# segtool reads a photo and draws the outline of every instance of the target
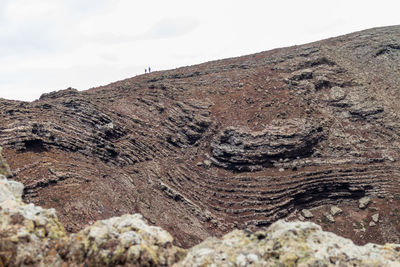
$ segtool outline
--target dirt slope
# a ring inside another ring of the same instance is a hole
[[[76,231],[96,220],[127,213],[141,213],[145,218],[172,233],[180,246],[190,246],[210,235],[220,235],[234,228],[258,229],[284,217],[298,218],[298,210],[313,208],[314,216],[311,220],[321,223],[324,228],[351,238],[358,243],[375,242],[400,242],[399,208],[400,148],[400,25],[368,30],[300,46],[278,49],[247,56],[215,61],[193,66],[142,75],[83,92],[69,89],[43,95],[39,100],[30,103],[0,99],[0,145],[13,173],[13,178],[25,184],[24,200],[46,207],[54,207],[69,231]],[[324,214],[333,203],[344,210],[335,217],[335,223],[324,220]],[[367,209],[359,210],[357,200],[364,196],[370,196],[372,201]],[[370,226],[371,216],[378,213],[380,217],[375,226]]]

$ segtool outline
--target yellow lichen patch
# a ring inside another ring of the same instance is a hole
[[[51,222],[52,223],[48,223],[45,225],[46,233],[47,237],[51,239],[51,240],[55,240],[66,237],[66,233],[64,228],[62,224],[56,219]]]
[[[299,258],[294,252],[290,252],[282,255],[280,259],[284,266],[291,267],[295,266]]]

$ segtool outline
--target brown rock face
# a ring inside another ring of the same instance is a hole
[[[400,117],[400,26],[368,30],[305,45],[273,50],[247,56],[216,61],[168,71],[154,72],[82,92],[72,89],[50,93],[31,103],[0,99],[0,144],[15,179],[25,185],[24,200],[49,208],[54,206],[68,231],[77,231],[93,221],[129,213],[141,213],[145,218],[172,233],[180,246],[190,246],[213,234],[222,234],[236,227],[251,229],[268,225],[281,218],[296,214],[297,210],[328,207],[334,203],[344,211],[335,218],[335,227],[327,223],[326,227],[359,242],[397,242],[400,230],[398,210],[394,210],[399,199],[396,194],[399,190]],[[359,211],[357,200],[367,195],[376,203],[370,206],[379,210],[381,223],[366,232],[349,226],[370,217],[369,210]],[[326,211],[313,211],[315,222]]]
[[[288,159],[294,159],[297,157],[305,158],[312,154],[313,148],[322,138],[322,127],[311,124],[304,120],[287,119],[287,120],[273,121],[273,125],[266,125],[264,130],[256,132],[242,128],[238,129],[230,127],[222,131],[211,144],[211,148],[214,164],[228,169],[252,171],[261,170],[262,168],[271,166],[273,162],[283,158]]]

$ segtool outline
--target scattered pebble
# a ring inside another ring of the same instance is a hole
[[[303,209],[301,212],[301,213],[303,217],[309,219],[314,217],[314,216],[311,212],[311,211],[307,209]]]
[[[331,206],[330,209],[330,214],[333,216],[337,215],[342,213],[343,211],[342,209],[336,206]]]
[[[335,220],[332,215],[328,213],[324,213],[324,215],[323,215],[325,219],[326,220],[331,223],[335,223]]]
[[[377,207],[370,207],[369,209],[372,211],[379,211],[379,208]]]
[[[372,215],[372,218],[373,222],[377,223],[379,220],[379,213],[375,213],[377,214]]]
[[[204,167],[209,168],[211,167],[212,162],[209,160],[204,160],[203,163]]]
[[[360,199],[359,198],[359,203],[358,207],[361,209],[363,209],[367,208],[367,207],[371,201],[372,200],[368,197],[364,197]]]

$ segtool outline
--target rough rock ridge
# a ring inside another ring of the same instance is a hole
[[[23,184],[9,180],[0,174],[0,266],[16,266],[45,265],[50,264],[52,260],[49,261],[47,256],[53,254],[58,255],[55,251],[55,244],[59,242],[63,243],[66,236],[64,228],[57,219],[56,214],[54,209],[43,209],[32,204],[24,204],[21,199],[23,190]]]
[[[26,204],[21,201],[23,185],[15,181],[7,180],[4,176],[0,176],[0,266],[59,266],[63,263],[67,266],[109,266],[129,265],[134,266],[170,266],[185,255],[184,250],[172,245],[173,239],[169,233],[158,227],[148,225],[139,214],[111,218],[107,220],[99,221],[79,232],[68,236],[64,228],[58,220],[54,209],[46,209],[30,204]]]
[[[239,230],[235,230],[220,239],[211,238],[188,250],[174,246],[172,236],[160,227],[150,226],[144,222],[140,214],[126,215],[96,222],[76,234],[67,235],[63,227],[58,221],[54,209],[45,209],[31,204],[27,205],[21,201],[23,184],[0,177],[0,266],[178,266],[319,266],[398,266],[400,262],[400,245],[388,244],[384,246],[370,244],[363,246],[356,246],[352,241],[321,230],[319,226],[312,223],[277,221],[266,230],[253,233]]]
[[[320,226],[307,222],[290,222],[278,221],[270,226],[267,231],[253,233],[236,230],[219,239],[211,238],[190,249],[186,257],[175,266],[272,266],[376,266],[398,266],[400,262],[400,245],[388,244],[381,246],[373,244],[368,244],[364,246],[356,246],[352,241],[321,230]]]

